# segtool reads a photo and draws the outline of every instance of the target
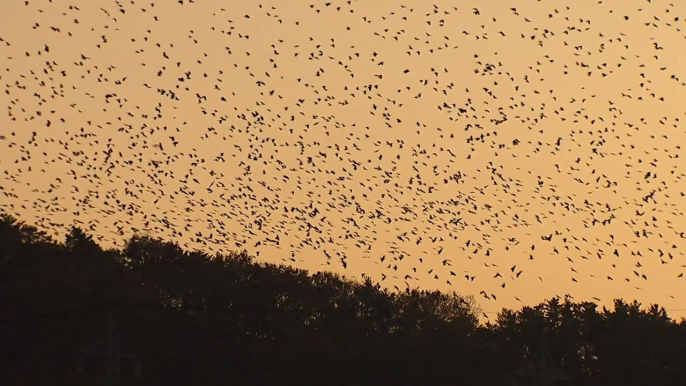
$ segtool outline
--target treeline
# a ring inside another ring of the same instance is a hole
[[[36,229],[6,215],[0,218],[0,385],[93,385],[106,370],[92,355],[82,355],[106,331],[108,314],[115,323],[124,353],[138,355],[142,371],[136,379],[134,360],[121,359],[120,385],[468,385],[509,385],[509,377],[526,362],[540,355],[542,331],[554,365],[578,385],[638,385],[669,384],[686,378],[686,323],[673,321],[657,304],[645,309],[638,304],[617,300],[613,310],[599,310],[596,304],[555,298],[534,307],[502,311],[492,323],[478,324],[478,306],[471,297],[428,291],[390,292],[369,281],[355,282],[330,273],[311,274],[291,267],[259,263],[243,252],[226,256],[184,251],[177,244],[135,235],[123,250],[103,250],[90,236],[74,227],[63,242],[56,242]]]

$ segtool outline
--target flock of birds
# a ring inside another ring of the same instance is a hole
[[[0,209],[59,235],[75,223],[107,245],[120,245],[137,232],[179,241],[185,248],[217,252],[245,249],[265,260],[372,277],[390,288],[438,288],[478,294],[484,302],[507,305],[561,292],[606,301],[614,297],[645,297],[679,307],[674,296],[684,279],[684,187],[680,151],[686,137],[681,126],[686,85],[679,62],[686,51],[686,26],[676,5],[649,0],[584,3],[524,0],[514,3],[385,3],[332,0],[290,3],[242,2],[202,4],[188,0],[173,2],[28,0],[3,14],[0,41],[0,88],[6,112],[0,119]]]

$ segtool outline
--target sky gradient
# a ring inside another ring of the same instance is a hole
[[[499,2],[245,1],[201,2],[36,1],[4,3],[0,18],[0,99],[6,110],[0,117],[0,209],[63,238],[66,225],[79,224],[106,246],[120,246],[137,231],[208,251],[247,250],[264,261],[288,264],[313,271],[330,270],[354,277],[368,276],[392,288],[440,289],[475,295],[486,312],[566,295],[607,305],[616,297],[663,305],[672,317],[686,316],[686,302],[682,297],[685,270],[684,165],[682,158],[686,51],[685,4],[656,1],[549,2],[535,1]]]

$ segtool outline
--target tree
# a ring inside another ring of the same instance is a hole
[[[174,243],[142,235],[133,236],[122,250],[103,250],[85,231],[72,227],[63,244],[55,242],[41,232],[7,215],[0,220],[0,384],[85,384],[89,381],[76,371],[75,361],[79,350],[95,338],[107,312],[113,310],[123,341],[143,359],[143,383],[151,385],[220,384],[497,384],[539,351],[541,332],[545,332],[554,364],[581,384],[627,385],[664,384],[686,376],[682,363],[685,358],[686,321],[673,322],[659,304],[643,308],[639,303],[616,300],[613,308],[599,310],[597,304],[556,297],[518,310],[503,309],[492,323],[478,325],[479,307],[473,297],[452,293],[412,290],[394,293],[368,279],[358,282],[326,271],[313,274],[291,267],[260,263],[243,251],[218,256],[183,249]]]

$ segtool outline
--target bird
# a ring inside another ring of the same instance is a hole
[[[135,232],[164,236],[189,249],[198,248],[217,254],[243,248],[263,261],[308,268],[323,266],[340,273],[362,272],[370,262],[386,289],[429,283],[447,291],[483,292],[490,302],[527,298],[519,292],[554,271],[573,273],[572,282],[586,285],[605,275],[607,285],[629,291],[618,272],[634,265],[637,279],[665,290],[684,274],[677,271],[660,281],[661,271],[682,263],[684,232],[679,229],[684,174],[680,170],[682,109],[677,96],[686,86],[679,68],[667,61],[670,53],[683,51],[682,41],[667,41],[652,30],[658,27],[684,35],[675,22],[669,24],[646,8],[611,14],[599,3],[581,20],[566,6],[541,17],[507,5],[464,9],[425,4],[410,8],[396,4],[381,5],[377,13],[361,16],[360,4],[296,4],[286,13],[278,3],[250,4],[240,11],[193,3],[202,19],[181,22],[177,8],[186,1],[141,6],[90,4],[63,11],[12,5],[17,22],[1,33],[5,67],[0,93],[7,110],[1,119],[0,162],[3,166],[0,211],[35,218],[35,224],[57,237],[64,237],[68,223],[81,224],[107,246],[122,246]],[[51,15],[51,27],[33,21]],[[466,280],[437,280],[460,275]]]

